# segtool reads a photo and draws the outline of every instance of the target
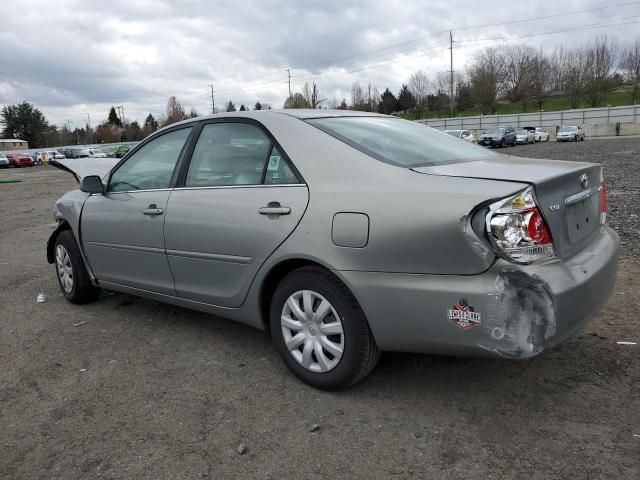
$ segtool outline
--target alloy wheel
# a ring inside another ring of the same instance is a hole
[[[73,286],[73,271],[70,257],[67,251],[60,243],[56,248],[56,267],[61,286],[67,294],[71,293]]]
[[[328,300],[318,293],[310,290],[300,290],[289,296],[283,307],[281,315],[281,328],[286,347],[295,360],[306,369],[315,372],[328,372],[337,366],[344,352],[345,340],[343,326],[339,316],[334,308]]]

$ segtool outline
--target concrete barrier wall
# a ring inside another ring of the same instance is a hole
[[[447,130],[463,129],[472,131],[476,137],[492,126],[535,127],[544,127],[554,138],[557,127],[564,125],[579,125],[583,127],[587,136],[640,135],[640,105],[630,106],[567,110],[554,112],[542,112],[502,115],[482,115],[476,116],[418,120],[418,122],[438,129]],[[620,123],[619,132],[615,126]]]

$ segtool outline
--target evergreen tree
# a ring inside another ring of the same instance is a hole
[[[388,115],[397,109],[397,105],[398,101],[394,94],[387,87],[381,96],[381,100],[379,104],[378,109],[379,113],[387,114]]]
[[[236,111],[236,107],[235,106],[232,102],[233,101],[229,101],[226,110],[228,112],[232,112]]]
[[[254,110],[262,110],[262,105],[259,101],[257,102],[256,103],[254,107]]]
[[[239,111],[246,111],[246,109],[244,105],[242,104]]]
[[[122,123],[120,119],[117,114],[114,106],[112,106],[109,112],[108,117],[107,123],[111,125],[116,126],[121,128],[122,127]]]
[[[415,97],[411,92],[409,88],[406,84],[403,84],[399,93],[397,100],[398,104],[398,108],[403,111],[406,116],[407,111],[415,107],[416,103]]]
[[[25,101],[23,103],[14,105],[7,105],[2,108],[0,123],[4,126],[3,135],[6,138],[15,138],[27,141],[31,148],[45,146],[47,142],[47,136],[52,132],[52,128],[47,121],[42,113],[32,104]]]

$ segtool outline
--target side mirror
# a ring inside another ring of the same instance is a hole
[[[83,177],[80,183],[80,189],[82,192],[94,194],[100,193],[100,194],[104,193],[104,186],[100,177],[96,175],[92,175]]]

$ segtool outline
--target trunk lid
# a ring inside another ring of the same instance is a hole
[[[600,164],[549,160],[529,159],[517,157],[503,156],[503,158],[414,168],[415,172],[422,174],[483,179],[527,183],[533,186],[541,212],[550,229],[556,253],[562,259],[569,258],[581,250],[593,240],[599,230],[600,224],[600,202],[599,187],[602,176],[602,168]]]

